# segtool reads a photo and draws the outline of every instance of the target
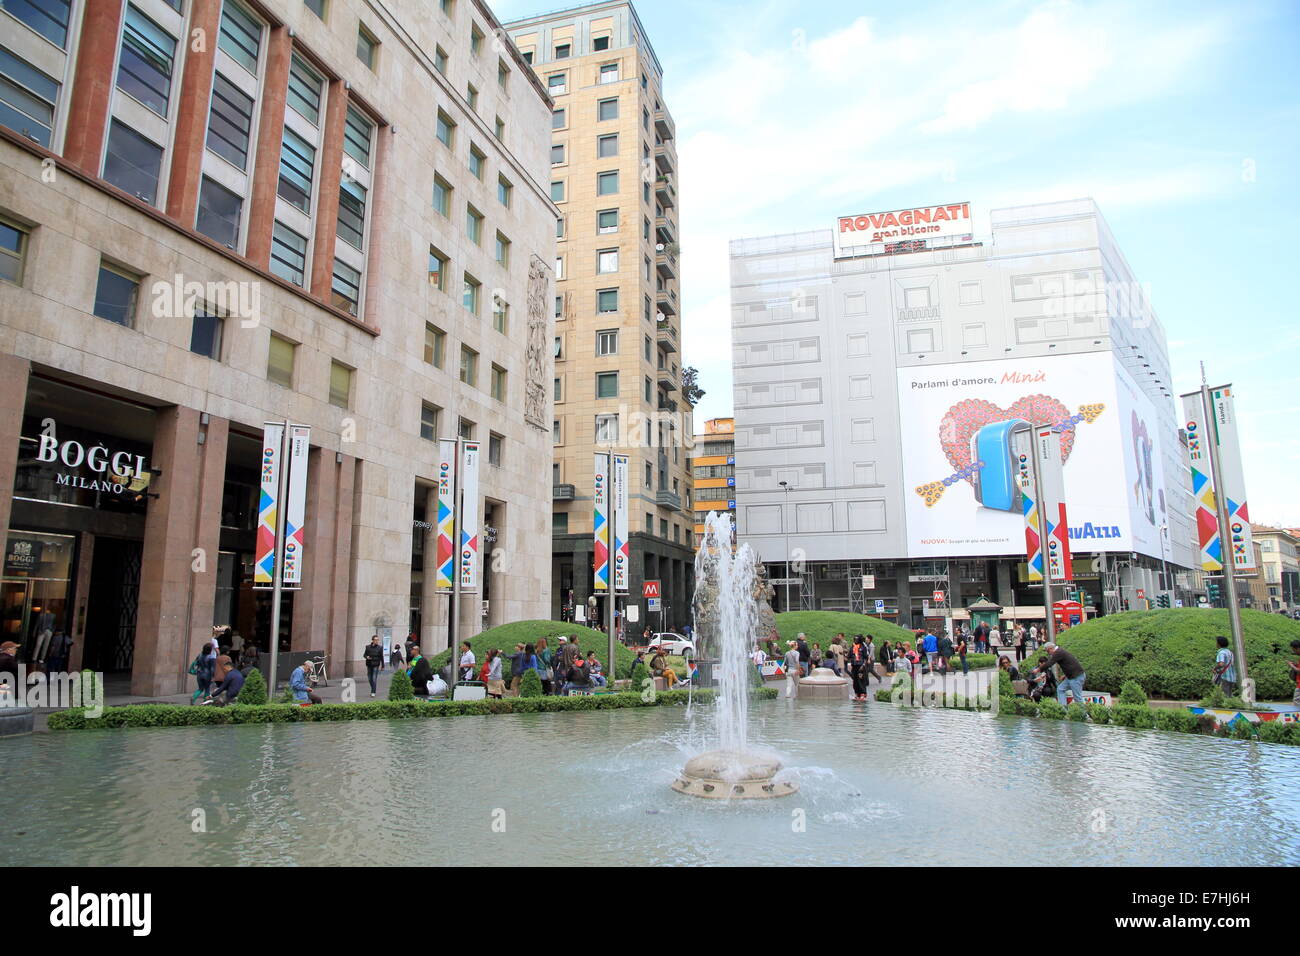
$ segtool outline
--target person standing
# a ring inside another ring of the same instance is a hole
[[[190,666],[189,671],[196,679],[197,687],[191,698],[192,704],[205,694],[208,690],[214,676],[216,656],[211,644],[205,644]]]
[[[849,671],[852,681],[855,702],[867,700],[866,690],[865,675],[870,666],[869,654],[862,635],[855,635],[853,644],[850,649],[848,664]]]
[[[402,647],[400,643],[395,641],[390,648],[390,666],[396,669],[400,668],[404,666],[405,660]]]
[[[968,645],[964,638],[957,643],[956,652],[960,660],[963,675],[967,675],[969,671],[967,659],[967,653]]]
[[[799,654],[800,668],[801,676],[808,676],[811,656],[811,651],[804,633],[800,632],[797,636],[797,649]]]
[[[476,659],[469,641],[461,641],[460,648],[461,652],[459,662],[459,679],[462,681],[470,681],[474,680],[474,675]]]
[[[1056,686],[1056,694],[1058,702],[1064,708],[1067,704],[1066,697],[1068,691],[1073,700],[1083,704],[1083,694],[1086,675],[1081,664],[1074,655],[1053,643],[1047,643],[1042,648],[1047,654],[1047,658],[1034,670],[1038,672],[1049,672],[1054,665],[1060,667],[1063,676]]]
[[[553,692],[554,678],[554,653],[549,647],[547,638],[541,637],[536,644],[535,654],[544,694],[549,695]]]
[[[495,648],[488,650],[486,682],[488,696],[497,699],[503,699],[505,687],[502,671],[501,651]]]
[[[1295,663],[1288,661],[1287,664],[1289,676],[1295,683],[1295,689],[1293,693],[1293,703],[1300,708],[1300,664]],[[1291,640],[1290,645],[1291,653],[1300,657],[1300,640]]]
[[[1229,639],[1225,636],[1217,636],[1216,641],[1218,649],[1213,667],[1213,684],[1222,689],[1224,695],[1230,697],[1236,695],[1237,679],[1234,654],[1229,647]]]
[[[875,673],[874,669],[877,658],[877,649],[874,643],[874,636],[868,633],[865,637],[865,648],[867,656],[866,667],[864,673],[864,688],[869,689],[870,680],[873,675],[877,676],[877,682],[883,684],[883,680]]]
[[[938,654],[938,638],[933,632],[927,632],[924,636],[922,645],[927,661],[930,672],[934,671]]]
[[[845,643],[844,634],[840,632],[833,640],[828,650],[834,659],[836,664],[837,673],[843,675],[846,671],[846,664],[849,650]]]
[[[1015,658],[1018,663],[1024,661],[1026,654],[1026,632],[1023,625],[1018,625],[1016,629],[1015,642]]]
[[[1033,653],[1037,647],[1038,628],[1036,624],[1034,624],[1029,627],[1027,649],[1029,653]]]
[[[370,696],[375,698],[377,690],[377,675],[383,664],[383,649],[380,643],[380,638],[378,634],[374,634],[362,653],[367,672],[367,676],[370,687]]]
[[[801,673],[801,664],[797,641],[791,639],[788,643],[788,648],[784,656],[784,662],[786,681],[786,698],[794,697],[797,687],[797,681]]]

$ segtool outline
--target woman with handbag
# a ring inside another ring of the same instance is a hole
[[[542,684],[544,694],[550,695],[553,689],[554,675],[554,652],[550,650],[547,638],[543,637],[537,641],[535,656],[537,660],[539,674]]]

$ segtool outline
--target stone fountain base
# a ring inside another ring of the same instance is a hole
[[[818,699],[845,700],[851,696],[851,683],[849,678],[836,675],[831,669],[819,667],[814,669],[808,677],[800,678],[797,682],[797,698],[802,699]]]
[[[777,782],[773,779],[782,767],[780,761],[767,756],[746,752],[710,751],[691,758],[671,786],[676,792],[698,797],[717,799],[764,799],[788,796],[798,791],[798,785],[787,781]]]

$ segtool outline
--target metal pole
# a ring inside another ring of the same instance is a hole
[[[270,660],[268,690],[269,698],[274,702],[276,694],[277,668],[283,585],[283,547],[286,517],[290,438],[290,422],[286,418],[281,440],[276,512],[276,528],[273,555],[273,588],[271,617]]]
[[[1201,390],[1204,420],[1214,425],[1208,440],[1221,552],[1224,583],[1227,590],[1227,604],[1236,658],[1236,664],[1242,698],[1247,703],[1254,703],[1254,694],[1248,680],[1247,666],[1236,584],[1235,562],[1233,556],[1226,505],[1227,497],[1224,491],[1218,439],[1218,426],[1202,365],[1203,380]]]
[[[1043,506],[1042,489],[1037,443],[1035,442],[1030,456],[1032,467],[1032,475],[1034,486],[1034,500],[1038,515],[1041,546],[1043,550],[1043,579],[1046,620],[1047,643],[1055,643],[1055,634],[1054,605],[1050,562],[1047,557],[1046,516]]]
[[[780,481],[780,485],[783,489],[784,494],[783,503],[783,521],[786,557],[785,562],[785,582],[784,586],[785,598],[784,603],[786,613],[790,612],[790,564],[789,531],[788,500],[789,487],[787,481]]]
[[[607,682],[611,688],[616,675],[615,656],[616,577],[618,537],[617,532],[618,467],[612,450],[608,456],[609,465],[608,502],[608,519],[609,539],[614,553],[609,556],[606,618],[608,627],[608,673]]]
[[[459,675],[459,659],[457,655],[458,646],[456,639],[460,595],[461,547],[460,541],[462,504],[461,499],[461,470],[463,463],[463,439],[458,437],[455,441],[455,459],[453,471],[452,518],[453,569],[453,582],[449,597],[447,636],[451,671],[449,685],[453,699]]]
[[[1170,607],[1173,603],[1171,580],[1169,576],[1166,554],[1166,547],[1165,543],[1168,532],[1168,524],[1161,524],[1160,533],[1161,549],[1162,571],[1162,591],[1170,592],[1171,596]]]

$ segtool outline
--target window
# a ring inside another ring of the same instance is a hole
[[[482,214],[471,205],[467,204],[466,229],[466,234],[469,239],[477,245],[481,244],[482,232],[484,218]]]
[[[618,303],[618,289],[609,289],[597,291],[597,311],[600,313],[610,313],[617,312],[619,308]]]
[[[497,79],[499,88],[503,91],[508,91],[508,84],[509,76],[511,71],[506,65],[504,61],[499,59],[498,64],[498,70]]]
[[[427,402],[422,402],[420,426],[420,438],[429,441],[436,441],[438,436],[439,408]]]
[[[256,75],[260,48],[261,24],[249,13],[236,3],[227,0],[223,5],[220,27],[219,47],[250,73]]]
[[[437,137],[440,142],[450,150],[454,147],[454,137],[456,124],[451,120],[449,116],[440,110],[437,115],[436,132]]]
[[[610,40],[610,36],[602,36],[600,37],[593,38],[593,51],[601,51],[609,49]]]
[[[648,335],[644,337],[644,344],[643,348],[644,360],[649,363],[652,359],[652,343],[651,339]]]
[[[605,234],[617,232],[619,227],[619,213],[617,209],[599,211],[597,219],[598,225],[598,234]]]
[[[430,285],[441,291],[446,291],[447,272],[449,264],[449,258],[438,251],[432,244],[429,248],[428,269],[428,278]]]
[[[620,77],[619,72],[619,65],[615,63],[601,65],[599,72],[599,83],[603,84],[618,81]]]
[[[619,175],[617,170],[598,173],[597,185],[598,187],[597,193],[602,196],[607,195],[617,194],[619,190]]]
[[[618,372],[602,372],[596,374],[596,398],[600,399],[613,398],[618,398]]]
[[[435,210],[446,218],[450,218],[450,211],[452,204],[453,187],[440,176],[435,176],[433,191],[433,206]]]
[[[463,439],[472,440],[474,436],[475,424],[468,420],[461,418],[458,423],[458,437]]]
[[[963,346],[967,348],[982,347],[987,345],[986,328],[985,323],[970,323],[962,326]]]
[[[118,88],[160,116],[166,117],[169,103],[173,65],[176,43],[175,39],[133,5],[127,4],[116,84]]]
[[[555,263],[555,273],[557,281],[565,279],[565,258],[562,256],[556,258]]]
[[[597,270],[598,274],[605,274],[616,273],[619,268],[619,252],[617,248],[598,251],[597,256]]]
[[[345,126],[344,151],[365,169],[370,169],[370,153],[374,124],[354,107],[348,107]]]
[[[130,328],[134,327],[134,321],[140,278],[101,260],[93,309],[94,314],[117,324]]]
[[[204,176],[201,183],[195,229],[199,232],[231,249],[238,248],[240,223],[243,198],[224,188],[208,177]]]
[[[426,323],[425,331],[424,358],[425,362],[441,369],[444,363],[445,355],[446,333],[430,323]]]
[[[934,341],[933,330],[925,329],[907,331],[907,352],[912,354],[932,352],[934,348]]]
[[[556,239],[562,239],[565,237],[565,220],[563,216],[556,218]]]
[[[467,87],[466,97],[467,103],[471,110],[476,110],[478,102],[478,90],[471,82]]]
[[[287,92],[287,105],[313,125],[319,125],[322,78],[299,57],[295,55],[291,60]]]
[[[307,239],[277,220],[273,228],[270,268],[272,273],[300,287],[305,287],[305,269],[307,245]]]
[[[359,271],[336,258],[332,280],[332,293],[331,300],[333,305],[355,316],[358,312],[361,275]]]
[[[223,76],[219,71],[214,74],[206,147],[241,170],[246,168],[254,100]]]
[[[461,382],[474,387],[477,382],[477,369],[478,353],[466,346],[462,345],[460,361],[459,376]]]
[[[606,121],[613,120],[618,118],[618,97],[603,99],[598,101],[598,121]]]
[[[565,512],[553,512],[552,533],[562,535],[568,533],[568,521],[569,515]]]
[[[363,244],[367,189],[345,175],[340,182],[337,231],[339,237],[358,250],[362,250]]]
[[[563,402],[563,397],[562,378],[557,376],[553,380],[553,398],[555,402]]]
[[[471,50],[474,55],[478,55],[481,53],[484,34],[476,24],[471,24]]]
[[[557,44],[554,49],[555,50],[554,59],[559,60],[569,58],[571,54],[571,44],[567,43],[562,44]]]
[[[619,438],[619,418],[617,414],[596,415],[595,422],[595,440],[597,444],[613,445],[617,443]]]
[[[618,153],[618,134],[608,134],[598,137],[598,158],[607,158],[616,156]]]
[[[155,206],[163,155],[163,149],[114,118],[110,127],[104,163],[103,178],[107,181],[147,203]]]
[[[206,303],[198,302],[195,307],[195,312],[193,317],[190,348],[191,352],[220,362],[224,317]]]
[[[500,141],[504,142],[505,128],[505,121],[499,116],[495,117],[494,132],[494,136]]]
[[[60,48],[66,47],[68,25],[70,17],[70,0],[25,0],[25,2],[7,2],[3,4],[3,9]]]
[[[507,395],[507,373],[505,369],[493,363],[491,370],[490,393],[493,399],[504,402]]]
[[[653,385],[652,381],[648,376],[644,380],[644,400],[648,403],[653,402]]]
[[[267,371],[267,380],[287,388],[292,387],[292,379],[295,362],[296,345],[272,333],[270,336]]]
[[[28,235],[27,231],[8,222],[0,219],[0,279],[16,284],[21,284],[23,275]]]
[[[488,448],[488,460],[489,464],[496,467],[500,467],[502,462],[504,443],[504,437],[495,433],[490,433]]]
[[[609,330],[601,330],[596,333],[596,355],[601,356],[614,355],[618,353],[618,329],[611,329]]]
[[[499,201],[502,205],[508,208],[511,206],[513,190],[512,184],[503,176],[499,176],[497,193]]]
[[[335,360],[331,362],[329,392],[328,400],[331,405],[345,409],[349,407],[351,393],[353,370]]]
[[[553,441],[553,445],[563,445],[562,434],[562,428],[560,420],[553,420],[552,435]]]
[[[654,518],[651,513],[645,513],[645,530],[647,534],[653,534],[655,529]]]
[[[55,107],[60,86],[54,79],[4,48],[0,46],[0,123],[13,129],[46,147],[50,147]],[[25,13],[30,9],[24,5],[13,9]]]
[[[854,419],[851,423],[851,441],[856,443],[875,442],[874,419]]]
[[[448,63],[448,57],[446,51],[440,46],[436,46],[434,58],[434,67],[440,73],[445,75]]]
[[[561,180],[551,182],[550,193],[552,200],[557,203],[565,200],[565,182]]]
[[[277,191],[280,197],[302,212],[310,214],[310,207],[316,148],[285,125]]]
[[[463,304],[466,309],[476,316],[479,314],[479,299],[481,288],[481,284],[466,272],[463,282]]]
[[[563,129],[567,125],[565,109],[555,109],[552,115],[552,126],[553,130]]]
[[[500,232],[496,233],[495,259],[502,266],[508,268],[510,255],[511,241]]]
[[[979,280],[974,281],[967,281],[959,283],[959,305],[974,305],[983,303],[982,284]]]
[[[493,312],[493,326],[495,330],[503,334],[508,334],[510,305],[498,296],[494,297]]]
[[[565,148],[564,144],[556,144],[551,146],[550,161],[552,165],[556,165],[563,164],[565,160]]]
[[[369,69],[374,70],[379,42],[373,35],[368,32],[364,26],[359,26],[356,51],[358,59]]]
[[[305,5],[321,20],[325,20],[325,0],[305,0]]]
[[[867,376],[851,376],[849,380],[849,400],[871,399],[873,395],[872,380],[868,374]]]
[[[552,97],[567,94],[567,73],[559,73],[551,74],[547,79],[549,93]]]

